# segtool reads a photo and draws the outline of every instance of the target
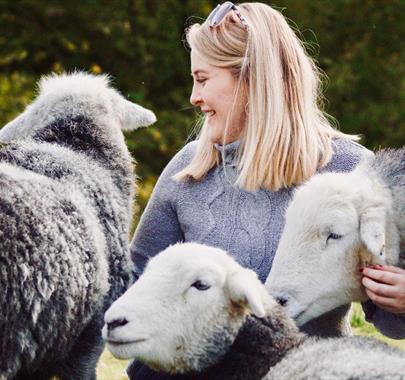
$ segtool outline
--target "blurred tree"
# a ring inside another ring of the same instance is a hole
[[[350,133],[359,133],[365,136],[363,142],[370,148],[384,146],[400,146],[405,144],[405,0],[343,0],[335,1],[331,0],[303,2],[296,1],[288,1],[289,16],[297,22],[307,41],[319,44],[320,48],[319,60],[320,66],[327,74],[330,79],[330,85],[325,94],[331,103],[327,110],[340,121],[341,129]],[[316,33],[304,30],[309,27]]]
[[[180,148],[192,132],[196,115],[188,100],[191,86],[188,52],[182,42],[185,27],[206,17],[216,4],[217,0],[74,0],[68,1],[0,0],[0,126],[14,117],[33,96],[34,84],[42,74],[80,69],[96,73],[110,73],[115,85],[130,99],[154,110],[159,118],[156,125],[127,135],[128,146],[139,162],[138,173],[141,178],[139,205],[143,208],[156,179],[166,163]],[[383,146],[399,146],[405,144],[405,0],[278,0],[270,3],[292,21],[304,40],[309,51],[330,78],[326,91],[326,110],[340,121],[340,128],[346,132],[363,134],[365,144],[371,148]]]

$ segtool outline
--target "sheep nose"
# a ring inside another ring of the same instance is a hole
[[[116,319],[112,321],[107,323],[107,328],[109,332],[114,329],[118,327],[126,325],[129,322],[124,318],[119,318],[121,319]]]
[[[287,305],[288,301],[288,299],[284,297],[280,296],[278,297],[275,298],[275,299],[278,304],[284,307],[285,306]]]

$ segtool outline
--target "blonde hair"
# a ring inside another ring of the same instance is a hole
[[[254,191],[260,188],[274,190],[302,183],[330,161],[333,153],[332,138],[345,138],[357,140],[357,136],[347,135],[332,127],[325,113],[320,109],[321,91],[320,73],[315,63],[306,53],[302,43],[291,28],[281,13],[267,5],[259,3],[245,3],[237,6],[249,25],[248,30],[229,13],[218,27],[212,28],[206,23],[193,25],[185,32],[189,46],[205,59],[207,63],[214,66],[228,69],[239,78],[238,90],[246,88],[247,93],[246,120],[236,158],[238,174],[236,185],[249,191]],[[196,153],[189,165],[174,176],[179,180],[192,179],[197,181],[202,179],[210,169],[221,162],[221,152],[217,150],[208,138],[204,124],[199,135]],[[224,137],[228,127],[226,124]]]

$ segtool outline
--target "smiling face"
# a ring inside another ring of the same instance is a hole
[[[191,53],[191,68],[193,79],[193,87],[190,101],[194,106],[199,107],[205,116],[205,124],[210,140],[214,143],[225,144],[237,140],[240,136],[244,126],[246,117],[245,109],[246,105],[246,97],[243,93],[243,89],[239,89],[239,95],[235,102],[235,95],[238,85],[238,78],[228,69],[213,66],[207,63],[199,54],[192,50]],[[227,133],[224,141],[224,131],[228,121],[228,126]]]

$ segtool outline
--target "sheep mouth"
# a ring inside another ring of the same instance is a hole
[[[293,316],[292,317],[298,324],[300,321],[299,319],[304,315],[306,310],[303,310],[297,313]]]
[[[306,308],[304,309],[299,310],[292,314],[288,313],[290,317],[291,318],[295,321],[298,326],[300,326],[306,323],[307,321],[307,313],[308,309]]]
[[[112,346],[113,347],[121,347],[126,345],[130,345],[139,343],[144,342],[148,339],[145,338],[141,338],[139,339],[128,341],[119,341],[109,340],[107,341],[108,345]]]

